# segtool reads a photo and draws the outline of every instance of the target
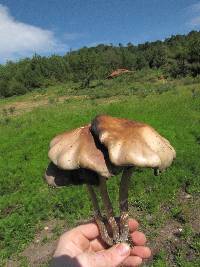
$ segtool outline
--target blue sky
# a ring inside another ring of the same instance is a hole
[[[0,0],[0,63],[5,62],[7,60],[15,60],[26,56],[30,56],[35,52],[42,55],[59,54],[63,54],[70,49],[76,49],[85,46],[93,46],[102,43],[111,43],[116,44],[121,43],[126,44],[129,42],[136,44],[159,39],[161,40],[173,34],[183,34],[193,30],[200,30],[200,1],[186,0],[92,0],[36,0],[32,1],[24,0]]]

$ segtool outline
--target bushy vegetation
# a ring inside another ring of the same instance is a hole
[[[137,71],[143,69],[159,69],[163,76],[169,76],[174,78],[179,77],[191,76],[195,77],[200,74],[200,32],[196,31],[192,31],[187,35],[178,35],[165,39],[164,41],[148,42],[136,46],[130,43],[125,46],[121,44],[118,46],[99,44],[98,46],[89,48],[85,47],[77,51],[71,51],[63,56],[58,56],[54,55],[50,57],[43,57],[35,54],[32,59],[28,58],[15,62],[8,62],[4,65],[0,65],[0,97],[8,97],[14,95],[24,94],[37,88],[42,88],[57,83],[70,81],[81,82],[81,87],[87,87],[92,80],[103,79],[113,70],[120,68],[126,68],[130,70]]]
[[[55,101],[47,106],[38,108],[31,112],[14,117],[11,111],[3,112],[0,117],[1,124],[0,155],[0,265],[4,267],[6,259],[21,252],[33,238],[41,223],[54,218],[65,219],[67,226],[74,225],[75,221],[92,216],[92,207],[87,195],[84,186],[71,186],[57,190],[48,188],[42,179],[44,171],[48,163],[47,153],[49,141],[57,134],[66,130],[74,128],[89,122],[97,113],[105,113],[115,116],[128,118],[146,122],[152,125],[172,143],[177,152],[177,158],[173,166],[160,176],[154,177],[152,170],[138,170],[132,178],[130,188],[130,211],[135,218],[137,210],[143,229],[148,228],[147,235],[151,238],[159,234],[156,230],[168,220],[177,219],[184,215],[183,232],[181,239],[186,243],[188,239],[193,250],[193,258],[187,258],[187,250],[183,247],[174,248],[173,255],[174,266],[199,266],[199,236],[192,230],[189,212],[184,210],[177,200],[177,195],[181,188],[185,190],[195,199],[200,192],[200,165],[199,156],[200,148],[199,144],[200,136],[200,89],[193,79],[186,79],[174,81],[161,81],[157,79],[158,72],[153,72],[146,75],[145,70],[137,73],[133,83],[132,76],[120,77],[111,81],[96,81],[91,84],[92,97],[86,99],[84,91],[75,86],[71,90],[81,97],[74,99],[69,99],[60,105]],[[110,195],[117,211],[117,201],[119,182],[119,176],[108,181]],[[162,252],[157,253],[151,266],[171,266],[164,247]],[[8,104],[8,100],[1,100],[1,106]],[[149,214],[154,218],[150,221],[145,218]],[[189,210],[195,210],[198,206],[191,206]],[[58,86],[57,94],[63,93]],[[10,103],[15,107],[13,98]],[[64,90],[70,91],[70,87]]]

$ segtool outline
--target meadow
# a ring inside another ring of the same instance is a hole
[[[155,177],[152,170],[137,170],[131,180],[129,193],[130,211],[131,216],[135,217],[141,222],[141,228],[147,235],[154,254],[150,262],[145,266],[178,266],[185,267],[200,266],[200,151],[200,79],[187,78],[179,80],[171,80],[159,79],[159,73],[138,73],[133,75],[123,76],[111,81],[94,81],[88,89],[80,89],[78,84],[62,84],[22,96],[12,97],[5,100],[0,100],[0,190],[0,266],[5,266],[9,260],[14,260],[21,266],[30,266],[29,262],[21,253],[33,240],[37,232],[43,228],[47,221],[56,220],[65,222],[67,228],[74,226],[77,222],[92,218],[92,207],[87,195],[85,187],[72,185],[65,188],[57,189],[48,188],[43,179],[44,171],[49,161],[47,155],[50,140],[58,133],[81,126],[87,123],[98,114],[108,114],[118,117],[122,117],[145,122],[151,125],[155,128],[170,141],[177,151],[177,158],[172,166],[160,176]],[[108,181],[109,192],[117,213],[119,176]],[[35,103],[41,101],[41,105],[34,107],[26,112],[26,107],[20,111],[18,104],[26,102]],[[55,226],[52,239],[56,239],[62,230]],[[46,239],[43,243],[47,243],[51,240]]]

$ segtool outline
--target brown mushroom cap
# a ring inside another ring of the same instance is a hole
[[[174,148],[170,145],[169,141],[160,135],[157,131],[147,124],[129,120],[126,119],[114,118],[110,116],[102,115],[98,115],[93,121],[91,125],[91,130],[99,139],[102,144],[108,149],[109,157],[112,163],[118,166],[130,166],[145,167],[158,168],[161,170],[163,170],[170,166],[172,162],[176,155]]]
[[[57,136],[51,141],[50,145],[50,149],[48,155],[50,159],[59,169],[66,170],[76,170],[80,168],[87,169],[95,172],[96,173],[105,177],[110,177],[112,174],[109,168],[109,164],[106,160],[102,151],[98,148],[92,135],[90,131],[90,125],[86,125],[86,126],[78,128],[68,132],[66,132]]]

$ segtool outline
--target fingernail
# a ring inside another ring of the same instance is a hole
[[[130,250],[130,248],[128,244],[125,244],[124,243],[117,245],[117,247],[116,248],[120,256],[124,256],[129,254]]]

